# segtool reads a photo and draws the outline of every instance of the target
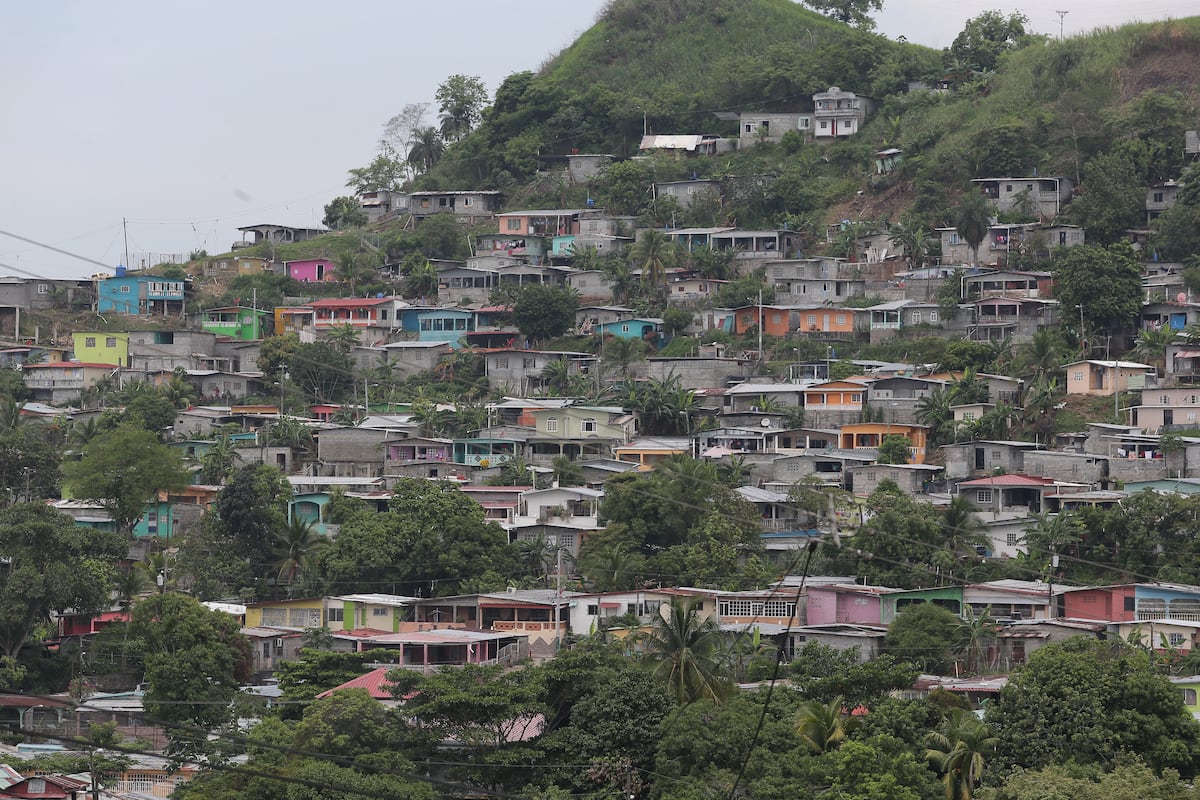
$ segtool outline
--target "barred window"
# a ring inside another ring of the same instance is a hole
[[[719,606],[719,612],[721,616],[751,617],[789,617],[795,614],[795,603],[783,601],[733,600],[721,600]]]

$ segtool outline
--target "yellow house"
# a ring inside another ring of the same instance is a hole
[[[663,438],[642,438],[620,447],[614,448],[617,460],[638,464],[638,471],[648,471],[664,459],[674,455],[690,453],[691,448],[689,439]]]
[[[86,363],[109,364],[124,367],[129,366],[129,334],[113,332],[76,332],[72,334],[75,360]]]
[[[323,602],[321,598],[303,598],[305,599],[265,601],[246,604],[245,627],[293,627],[297,628],[322,627],[324,623],[322,616]]]

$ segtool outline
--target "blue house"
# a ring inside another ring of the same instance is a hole
[[[476,329],[475,313],[471,311],[445,308],[421,311],[415,314],[419,341],[439,341],[448,342],[453,347],[457,348],[460,339]]]
[[[119,274],[114,277],[98,282],[97,313],[110,313],[132,315],[181,315],[184,309],[185,281],[168,279],[153,275],[140,275]]]
[[[663,320],[659,318],[632,318],[611,322],[603,323],[596,327],[601,336],[612,336],[622,339],[632,339],[651,340],[657,347],[664,337],[663,330]]]

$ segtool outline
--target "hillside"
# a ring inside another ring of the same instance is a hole
[[[572,45],[550,59],[539,73],[523,72],[508,77],[497,90],[492,108],[477,131],[451,146],[444,159],[419,183],[428,188],[464,188],[485,185],[508,189],[532,176],[545,156],[573,152],[608,152],[622,157],[635,152],[644,127],[657,133],[733,132],[733,124],[716,119],[713,111],[774,108],[811,109],[811,92],[835,85],[870,96],[901,91],[907,80],[934,74],[940,69],[941,53],[840,24],[786,0],[622,0],[612,3],[597,22]]]
[[[842,219],[885,220],[916,219],[928,227],[946,224],[955,199],[972,177],[1061,174],[1081,183],[1088,160],[1107,152],[1130,164],[1141,186],[1181,175],[1183,131],[1198,125],[1200,18],[1124,26],[1059,41],[1023,36],[1022,47],[1001,57],[993,70],[964,68],[944,54],[835,22],[787,0],[706,1],[702,0],[617,0],[573,44],[547,60],[541,71],[514,74],[503,82],[480,128],[451,146],[440,163],[416,181],[419,188],[500,188],[512,207],[549,202],[581,203],[586,196],[607,200],[605,181],[572,191],[536,178],[551,157],[574,151],[634,154],[644,126],[652,133],[712,132],[733,135],[732,124],[714,116],[717,110],[811,109],[811,93],[833,85],[874,97],[880,104],[859,135],[832,145],[797,148],[762,146],[726,156],[655,164],[656,180],[756,175],[770,178],[757,197],[733,197],[712,221],[752,226],[786,225],[816,229],[821,223]],[[901,169],[886,179],[871,179],[871,152],[886,146],[904,149]],[[950,80],[954,91],[907,93],[909,80]]]

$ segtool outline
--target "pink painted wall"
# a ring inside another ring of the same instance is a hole
[[[287,264],[289,277],[295,280],[305,282],[316,282],[333,280],[334,263],[326,259],[293,260]]]
[[[881,605],[879,596],[862,595],[848,590],[831,587],[812,587],[807,590],[807,624],[813,625],[818,624],[848,623],[855,624],[881,624]]]

